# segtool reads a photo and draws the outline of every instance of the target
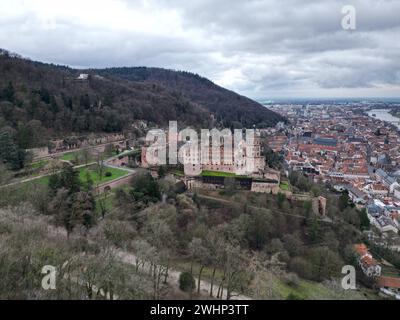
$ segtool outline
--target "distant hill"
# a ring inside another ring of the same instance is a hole
[[[258,127],[266,127],[274,125],[278,122],[284,120],[281,116],[271,111],[255,101],[219,86],[207,79],[195,74],[187,72],[169,70],[158,68],[135,67],[131,68],[112,68],[96,71],[105,76],[112,76],[136,82],[154,84],[154,83],[179,94],[209,111],[226,127],[241,127],[252,128],[254,124]]]
[[[48,137],[53,136],[61,137],[73,133],[102,132],[117,132],[128,128],[135,119],[145,120],[155,125],[166,126],[169,120],[177,120],[180,126],[190,126],[206,128],[212,125],[223,125],[233,127],[267,126],[275,124],[283,118],[254,101],[217,86],[207,79],[188,73],[149,68],[123,68],[83,71],[61,66],[36,62],[0,50],[0,129],[6,127],[15,132],[21,147],[27,148],[45,144]],[[88,79],[77,80],[81,73],[89,73]]]

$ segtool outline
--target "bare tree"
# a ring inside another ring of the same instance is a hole
[[[191,242],[189,244],[189,249],[191,257],[191,269],[190,271],[193,277],[193,266],[194,262],[198,263],[199,265],[198,279],[196,280],[198,281],[197,286],[197,293],[200,294],[201,284],[201,279],[203,271],[206,266],[210,264],[210,260],[211,260],[208,249],[203,244],[203,240],[198,238],[193,238]]]
[[[102,194],[98,188],[97,195],[97,202],[100,208],[100,212],[103,220],[108,211],[107,204],[107,200],[110,194],[110,189],[106,188],[104,188],[104,192]]]
[[[106,248],[100,256],[101,262],[99,273],[99,290],[100,294],[104,295],[106,299],[111,300],[117,299],[119,297],[116,294],[119,288],[120,288],[125,284],[124,277],[124,273],[121,269],[121,265],[116,256],[116,251],[110,248]]]
[[[145,265],[151,261],[153,256],[156,254],[156,249],[149,244],[146,240],[137,240],[132,243],[132,248],[135,253],[135,262],[136,270],[137,272],[145,268]]]
[[[228,245],[226,249],[226,254],[225,269],[224,273],[226,277],[227,297],[226,295],[227,300],[231,300],[233,290],[240,290],[241,292],[241,287],[243,278],[242,277],[245,266],[245,260],[239,246]]]
[[[96,162],[97,168],[97,172],[99,176],[99,181],[101,182],[103,178],[104,172],[104,167],[105,169],[103,155],[99,152],[97,155]]]
[[[87,166],[90,159],[91,155],[88,148],[84,148],[81,152],[82,157],[86,166]]]
[[[8,170],[7,169],[5,165],[0,162],[0,185],[6,184],[9,183],[12,177],[12,173]]]

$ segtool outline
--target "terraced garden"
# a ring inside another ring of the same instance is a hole
[[[119,169],[106,167],[103,171],[104,171],[102,176],[101,178],[97,170],[96,171],[94,167],[85,167],[79,169],[79,177],[81,182],[86,182],[88,175],[91,179],[95,185],[115,180],[122,177],[127,175],[128,173],[129,172]],[[111,175],[107,174],[110,173]]]
[[[81,182],[87,182],[88,174],[95,185],[104,183],[118,179],[129,174],[128,172],[120,169],[112,168],[105,167],[103,171],[104,171],[103,175],[100,179],[100,176],[96,169],[92,166],[93,167],[86,167],[78,169],[79,173],[79,178]],[[38,179],[27,182],[31,184],[47,185],[49,181],[50,176],[45,176]],[[112,174],[110,175],[106,173]]]
[[[236,175],[237,174],[228,172],[210,171],[206,171],[206,170],[202,172],[201,176],[214,177],[236,177]]]
[[[284,191],[288,191],[290,190],[289,183],[287,182],[281,182],[280,185],[280,189]]]

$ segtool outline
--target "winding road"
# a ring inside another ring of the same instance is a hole
[[[136,265],[136,257],[134,254],[124,251],[118,251],[117,256],[121,262],[132,265]],[[181,272],[173,269],[169,269],[168,274],[168,283],[176,288],[179,288],[179,279]],[[211,289],[211,283],[206,280],[200,280],[200,293],[202,297],[208,297]],[[233,292],[231,292],[231,300],[252,300],[251,298],[244,295]],[[218,284],[214,283],[213,296],[215,298],[218,288]],[[227,299],[227,292],[226,288],[223,288],[222,295],[222,299]],[[143,269],[146,267],[142,267],[143,272],[148,272]],[[199,279],[195,278],[196,285],[198,280]]]
[[[121,178],[126,178],[133,175],[138,172],[138,170],[125,167],[116,166],[109,163],[112,160],[124,155],[122,152],[121,154],[114,156],[102,161],[102,163],[105,167],[117,169],[122,170],[129,173]],[[61,170],[44,174],[13,182],[5,185],[0,185],[0,189],[16,186],[20,184],[31,182],[40,179],[44,177],[48,177],[57,173],[61,172]],[[95,164],[98,162],[90,162],[90,163],[73,166],[74,169],[78,169],[90,166]],[[112,184],[116,180],[112,180],[97,186],[104,189],[105,186]],[[59,161],[66,163],[71,164],[71,161],[61,160]]]

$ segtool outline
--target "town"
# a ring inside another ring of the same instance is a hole
[[[288,117],[291,125],[285,126],[280,125],[281,129],[267,129],[269,144],[273,150],[284,154],[286,170],[301,171],[316,182],[327,184],[336,190],[341,192],[346,190],[351,200],[360,208],[366,208],[371,222],[380,232],[397,234],[399,230],[400,198],[400,127],[378,119],[376,115],[380,110],[372,111],[368,105],[357,104],[353,105],[345,105],[277,106],[272,109]]]
[[[322,184],[335,191],[348,194],[349,199],[357,208],[366,210],[367,216],[372,226],[371,230],[365,231],[367,238],[377,244],[395,251],[400,252],[400,119],[393,116],[398,108],[399,104],[388,105],[384,103],[359,102],[355,103],[350,102],[342,104],[316,103],[308,105],[300,104],[279,104],[268,107],[290,119],[287,125],[281,123],[276,128],[264,130],[271,148],[276,152],[283,154],[286,172],[293,171],[300,171],[317,183]],[[370,266],[375,268],[379,265],[367,251],[366,245],[358,245],[357,250],[360,257],[360,264],[367,274],[380,276],[380,271],[374,272],[366,271]],[[381,278],[380,283],[390,283],[394,289],[392,294],[397,295],[400,287],[400,280]]]

